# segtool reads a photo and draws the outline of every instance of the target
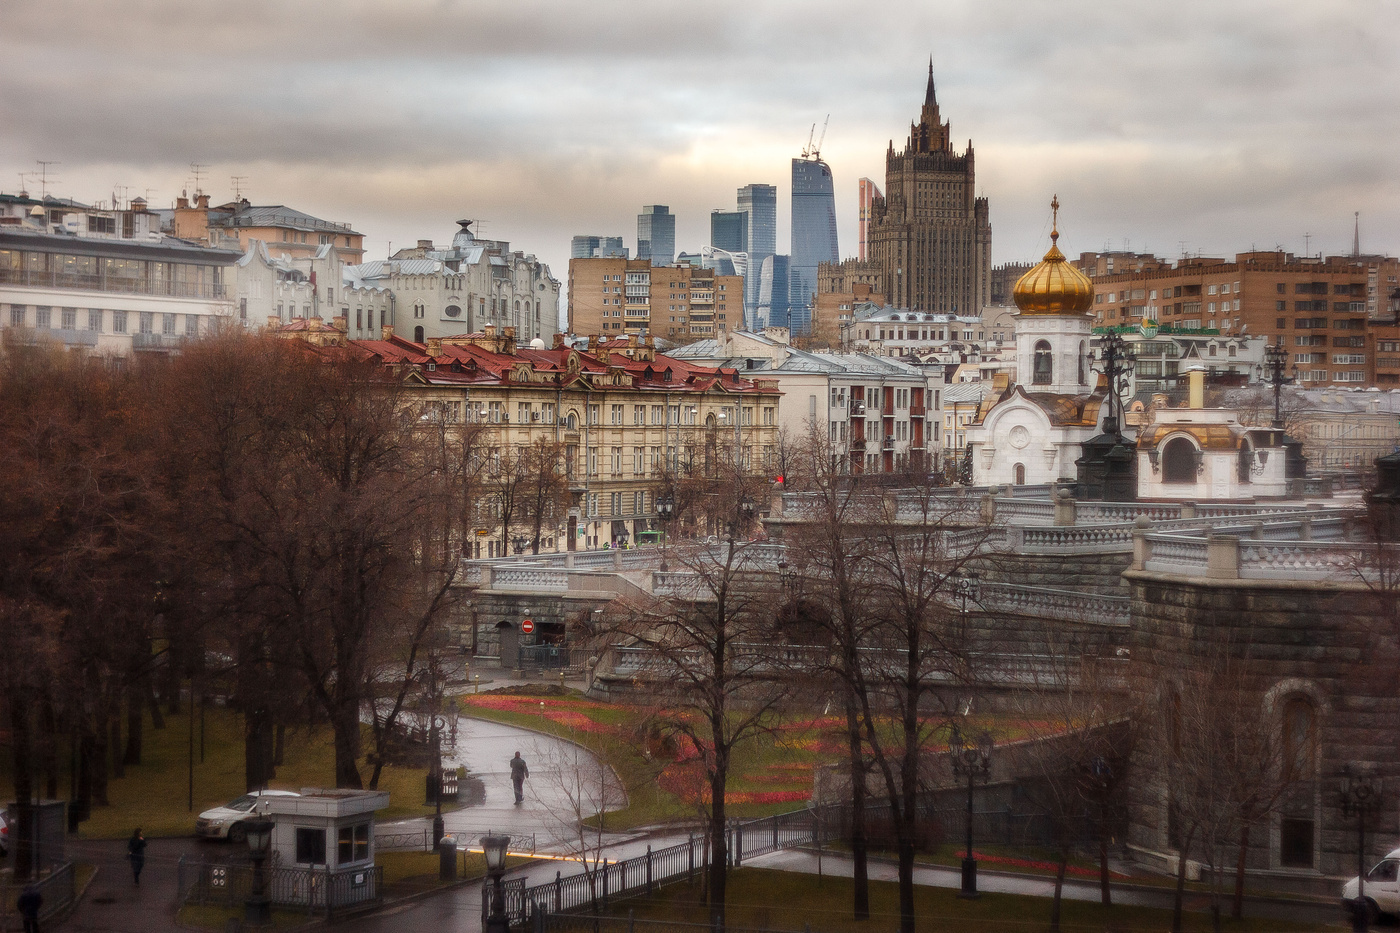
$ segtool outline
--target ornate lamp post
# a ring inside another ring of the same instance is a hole
[[[487,867],[487,881],[488,889],[485,893],[489,901],[488,915],[484,927],[484,933],[509,933],[509,926],[506,916],[502,882],[505,866],[506,853],[510,842],[510,836],[489,834],[480,838]]]
[[[975,782],[988,780],[990,770],[990,760],[993,744],[990,734],[984,730],[974,736],[966,734],[959,727],[953,726],[949,742],[949,753],[954,774],[967,780],[966,827],[966,848],[961,867],[961,885],[959,897],[974,898],[978,897],[977,882],[977,863],[973,853],[973,808]]]
[[[1282,429],[1284,425],[1281,415],[1281,389],[1283,385],[1293,383],[1295,378],[1283,376],[1288,360],[1288,354],[1280,336],[1276,345],[1265,345],[1265,357],[1261,375],[1267,374],[1274,391],[1274,413],[1271,426],[1275,429]]]
[[[522,555],[528,540],[524,535],[517,534],[513,538],[513,542],[515,549],[515,553],[517,556]]]
[[[262,926],[270,923],[270,899],[266,892],[266,881],[264,865],[275,823],[264,815],[259,814],[255,819],[244,821],[243,825],[246,831],[246,839],[253,865],[253,878],[251,894],[245,903],[245,922],[250,925]]]
[[[1358,847],[1358,886],[1357,897],[1352,909],[1359,921],[1359,929],[1366,929],[1370,918],[1364,891],[1366,869],[1365,862],[1365,832],[1368,812],[1378,807],[1381,801],[1382,783],[1380,778],[1358,765],[1348,763],[1341,770],[1340,789],[1343,815],[1357,817]]]
[[[1104,433],[1113,436],[1116,442],[1122,443],[1123,404],[1122,396],[1131,386],[1130,378],[1137,359],[1131,347],[1121,334],[1115,331],[1110,331],[1096,338],[1099,352],[1097,363],[1092,369],[1105,375],[1109,394],[1109,410],[1104,422]]]

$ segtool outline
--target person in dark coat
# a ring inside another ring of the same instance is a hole
[[[134,831],[127,845],[128,855],[133,873],[134,883],[139,886],[141,873],[144,866],[145,854],[147,843],[142,834],[141,828],[137,827]]]
[[[38,921],[43,898],[36,884],[30,883],[24,887],[16,902],[16,908],[23,921],[23,933],[38,933],[39,928]]]
[[[515,798],[515,804],[523,803],[523,784],[529,773],[527,765],[518,750],[510,761],[511,775]]]

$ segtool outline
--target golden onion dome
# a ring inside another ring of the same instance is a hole
[[[1058,201],[1057,197],[1052,200],[1054,216],[1051,235],[1052,245],[1042,261],[1019,279],[1013,289],[1014,300],[1022,314],[1055,315],[1087,312],[1092,308],[1094,296],[1092,280],[1071,265],[1056,244],[1059,236],[1057,227]]]

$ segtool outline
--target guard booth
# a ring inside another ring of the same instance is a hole
[[[374,812],[387,806],[390,798],[387,792],[352,790],[303,788],[299,797],[268,797],[265,815],[274,822],[270,847],[273,868],[270,892],[274,904],[304,906],[311,910],[331,912],[347,907],[376,902],[382,897],[381,871],[375,866]]]

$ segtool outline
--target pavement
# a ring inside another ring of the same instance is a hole
[[[534,851],[547,857],[507,873],[509,878],[524,877],[528,886],[581,872],[577,863],[557,857],[580,851],[576,815],[595,811],[600,800],[612,810],[626,804],[619,792],[599,794],[598,787],[610,772],[584,749],[564,740],[497,723],[463,718],[459,720],[456,741],[447,751],[448,761],[464,764],[479,782],[462,808],[443,815],[447,831],[472,837],[489,832],[508,833],[515,841],[511,851],[525,853],[532,838]],[[77,909],[53,930],[89,933],[128,933],[173,929],[177,895],[177,867],[180,856],[206,854],[216,845],[191,838],[151,840],[141,887],[134,886],[125,856],[125,841],[70,841],[70,850],[76,859],[96,864],[98,871]],[[337,921],[335,927],[348,933],[387,933],[400,930],[477,929],[481,914],[481,883],[471,882],[390,905],[372,914]],[[743,865],[850,878],[853,867],[848,857],[806,850],[784,850],[744,861]],[[1337,923],[1343,918],[1337,905],[1250,898],[1245,915],[1308,923]],[[665,830],[654,833],[609,834],[605,841],[608,859],[619,860],[684,841],[688,836]],[[979,890],[1045,897],[1053,895],[1053,878],[982,870],[979,874]],[[1114,903],[1171,908],[1171,889],[1116,883],[1113,890]],[[956,869],[920,865],[915,871],[915,884],[958,889],[961,875]],[[531,769],[523,803],[515,805],[508,761],[518,749]],[[1067,879],[1062,893],[1067,900],[1099,900],[1098,883]],[[897,881],[895,863],[879,859],[869,862],[871,879]],[[426,828],[430,820],[418,819],[376,825],[380,834]],[[1187,910],[1206,911],[1211,903],[1206,895],[1187,894]]]

